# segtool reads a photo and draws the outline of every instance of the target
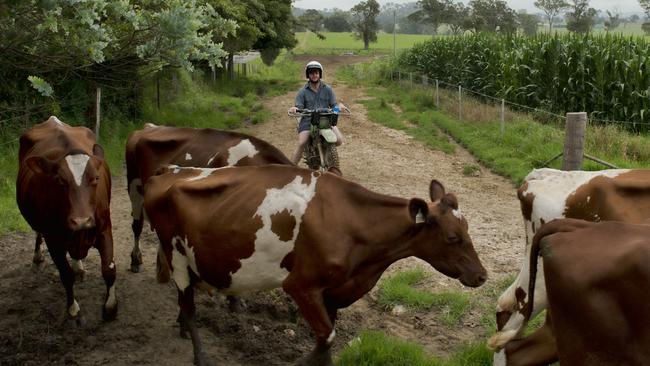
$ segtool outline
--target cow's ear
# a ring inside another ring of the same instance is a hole
[[[427,203],[423,200],[418,198],[412,198],[409,203],[409,213],[411,218],[416,224],[425,222],[429,212]]]
[[[95,144],[93,147],[93,155],[97,157],[104,158],[104,149],[99,144]]]
[[[44,157],[39,156],[35,156],[29,158],[25,161],[26,165],[33,171],[40,174],[52,174],[56,172],[56,164]]]
[[[447,194],[441,199],[441,203],[448,207],[453,208],[451,209],[457,210],[458,208],[458,201],[455,195],[451,193],[448,194]]]
[[[445,194],[445,189],[443,185],[437,180],[433,179],[430,183],[429,192],[431,201],[434,202],[443,198]]]

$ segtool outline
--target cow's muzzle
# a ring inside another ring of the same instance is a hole
[[[486,271],[482,271],[471,276],[467,276],[461,275],[459,279],[462,284],[469,287],[478,287],[485,283],[487,279],[487,273]]]
[[[95,221],[93,217],[89,216],[90,217],[71,217],[69,220],[69,226],[71,230],[76,231],[90,229],[95,227]]]

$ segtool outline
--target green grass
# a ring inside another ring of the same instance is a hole
[[[393,51],[393,35],[382,32],[377,33],[378,42],[369,44],[369,52],[363,52],[364,45],[363,41],[354,39],[353,34],[349,32],[324,32],[326,39],[320,40],[313,32],[300,32],[295,34],[298,40],[298,44],[292,52],[300,54],[334,54],[346,52],[353,52],[362,54],[366,53],[389,53]],[[395,38],[395,46],[397,50],[406,49],[411,47],[415,44],[431,39],[431,35],[419,35],[397,34]]]
[[[378,304],[385,309],[390,309],[397,305],[403,305],[413,310],[430,310],[434,308],[442,312],[441,318],[443,323],[448,326],[452,326],[458,324],[459,320],[470,309],[470,301],[469,294],[458,292],[449,292],[433,293],[414,288],[428,277],[426,273],[422,268],[415,268],[410,270],[398,273],[382,281],[379,286],[380,289],[379,294]]]
[[[426,366],[474,366],[491,365],[492,359],[492,353],[484,345],[468,344],[460,348],[458,353],[448,359],[442,359],[426,355],[421,346],[392,337],[376,331],[363,331],[360,336],[341,352],[336,363],[339,366]]]

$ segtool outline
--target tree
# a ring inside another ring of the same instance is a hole
[[[445,19],[449,9],[453,4],[452,0],[419,0],[417,3],[421,9],[409,15],[408,19],[413,22],[418,22],[429,25],[433,28],[433,34],[435,35],[439,26]]]
[[[632,15],[628,18],[629,22],[634,23],[638,22],[640,19],[639,15],[635,14]]]
[[[556,16],[562,11],[568,8],[569,4],[564,0],[536,0],[534,5],[545,13],[549,24],[549,32],[552,32],[553,21]]]
[[[321,31],[323,27],[324,17],[318,10],[312,9],[308,9],[305,13],[298,18],[301,23],[306,26],[309,30]]]
[[[447,22],[453,34],[460,34],[467,29],[466,26],[467,24],[471,24],[470,13],[470,9],[460,2],[454,4],[448,9],[448,13]]]
[[[262,22],[259,27],[263,30],[263,33],[253,45],[253,49],[259,50],[264,56],[265,52],[267,56],[262,58],[266,65],[271,65],[279,53],[280,49],[285,48],[293,48],[297,43],[294,30],[296,21],[291,12],[292,0],[256,0],[263,4],[265,11],[261,18]],[[275,55],[272,57],[268,56]]]
[[[528,14],[524,12],[520,12],[517,16],[518,21],[524,33],[525,34],[531,36],[536,34],[537,32],[539,20],[538,16],[533,14]]]
[[[515,11],[507,6],[506,2],[502,0],[471,0],[469,4],[471,11],[471,15],[473,27],[476,31],[481,31],[492,32],[499,31],[508,33],[515,32],[517,28],[517,21]]]
[[[620,13],[616,12],[613,14],[608,10],[606,11],[608,19],[604,21],[604,26],[606,31],[609,31],[616,28],[620,25],[622,21],[620,15]]]
[[[586,33],[590,31],[594,23],[594,19],[597,15],[597,11],[593,8],[589,7],[589,0],[571,0],[570,11],[566,13],[567,25],[567,30],[579,33]]]
[[[363,40],[364,44],[364,49],[368,50],[370,42],[377,42],[377,36],[378,25],[376,18],[379,13],[379,3],[375,0],[367,0],[356,5],[351,9],[352,17],[353,17],[352,26],[355,32],[354,34],[355,38]]]
[[[328,31],[333,32],[348,32],[352,30],[352,27],[350,23],[350,18],[348,13],[340,11],[335,12],[324,20],[324,26]]]

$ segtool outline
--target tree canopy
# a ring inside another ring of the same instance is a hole
[[[377,42],[377,32],[379,28],[376,18],[379,13],[380,9],[378,2],[375,0],[367,0],[356,5],[351,9],[352,17],[352,25],[355,32],[355,38],[363,40],[365,50],[369,49],[369,42]]]

